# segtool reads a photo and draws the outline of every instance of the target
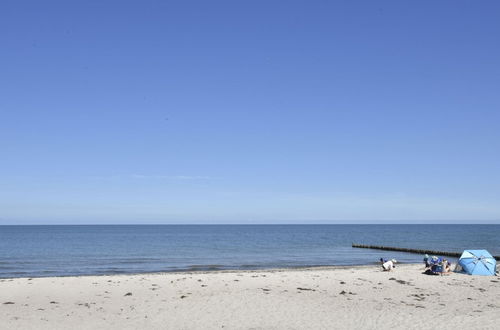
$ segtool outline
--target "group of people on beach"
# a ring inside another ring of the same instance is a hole
[[[451,264],[448,260],[441,257],[434,256],[430,257],[426,254],[423,259],[425,266],[424,274],[431,275],[446,275],[451,273]]]
[[[434,256],[430,257],[426,254],[424,257],[424,261],[425,267],[424,274],[431,275],[445,275],[451,273],[451,264],[448,260],[441,257]],[[382,271],[392,271],[396,267],[397,259],[390,259],[380,258],[380,262],[382,266]]]

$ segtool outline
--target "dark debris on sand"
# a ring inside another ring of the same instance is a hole
[[[297,290],[306,291],[317,291],[315,289],[305,288],[298,287]]]

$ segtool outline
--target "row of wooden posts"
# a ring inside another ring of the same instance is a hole
[[[462,253],[451,252],[441,251],[430,250],[418,249],[414,249],[394,247],[380,246],[372,245],[354,244],[353,242],[352,247],[355,248],[361,248],[374,249],[390,251],[394,251],[412,253],[421,254],[436,255],[441,256],[460,257]],[[500,260],[500,256],[494,256],[495,260]]]

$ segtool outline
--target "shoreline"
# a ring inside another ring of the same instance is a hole
[[[155,275],[178,274],[176,275],[189,274],[199,274],[222,273],[240,273],[263,272],[303,271],[314,270],[330,270],[343,269],[360,268],[360,269],[377,266],[379,264],[375,262],[370,264],[348,265],[338,265],[316,266],[299,266],[287,267],[267,268],[245,269],[230,269],[198,270],[165,271],[141,272],[100,274],[63,275],[47,276],[32,276],[10,277],[0,277],[0,282],[3,280],[26,279],[59,278],[69,278],[92,277],[121,276]],[[398,263],[396,267],[414,266],[422,264],[420,263]]]

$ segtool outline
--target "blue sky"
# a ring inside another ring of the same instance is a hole
[[[42,1],[3,1],[0,10],[0,224],[49,223],[208,223],[359,222],[382,221],[407,222],[500,222],[500,22],[498,1],[224,1]]]

